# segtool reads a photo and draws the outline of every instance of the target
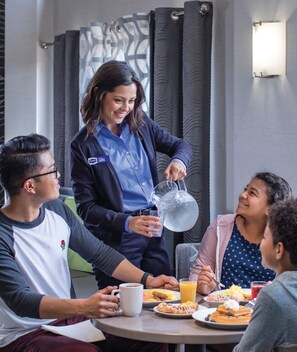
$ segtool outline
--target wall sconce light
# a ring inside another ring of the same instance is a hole
[[[261,78],[272,77],[286,74],[286,22],[253,22],[253,76]]]

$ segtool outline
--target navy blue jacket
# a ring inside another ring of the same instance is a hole
[[[94,165],[89,165],[88,158],[93,157],[99,157],[105,154],[99,143],[94,135],[87,136],[87,131],[86,126],[76,134],[71,143],[71,172],[72,184],[79,216],[83,219],[86,227],[96,236],[112,247],[118,249],[121,243],[121,236],[125,229],[125,224],[126,220],[129,215],[123,212],[123,205],[122,192],[119,180],[115,170],[111,163],[107,162]],[[141,127],[139,134],[149,161],[154,185],[158,184],[158,177],[156,159],[156,151],[168,155],[171,159],[177,158],[183,161],[187,167],[192,159],[192,151],[190,145],[182,139],[173,136],[160,127],[149,117],[145,116],[145,125]]]

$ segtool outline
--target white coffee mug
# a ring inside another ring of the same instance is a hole
[[[121,310],[123,311],[123,315],[130,317],[137,316],[141,313],[142,309],[143,301],[143,285],[138,283],[121,283],[118,290],[113,290],[111,294],[115,296],[119,292],[120,306]]]

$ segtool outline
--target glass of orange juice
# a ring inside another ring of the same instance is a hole
[[[179,280],[180,292],[181,299],[180,299],[182,304],[188,301],[194,302],[196,301],[196,297],[197,281],[193,280],[189,280],[188,278],[184,278]]]

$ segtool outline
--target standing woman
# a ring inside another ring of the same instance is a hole
[[[136,266],[153,275],[170,274],[170,265],[163,238],[152,237],[152,233],[158,231],[149,227],[160,225],[159,218],[149,214],[154,205],[150,202],[150,196],[155,185],[159,182],[158,178],[156,160],[156,152],[167,154],[170,158],[170,162],[164,173],[166,179],[178,180],[186,176],[186,169],[192,158],[191,147],[183,140],[171,135],[158,125],[144,113],[141,106],[145,100],[143,87],[133,71],[125,62],[109,61],[101,66],[90,81],[81,105],[81,112],[85,125],[77,134],[71,142],[71,174],[73,187],[78,213],[89,230],[97,237],[121,253]],[[112,279],[96,268],[94,269],[99,288],[109,285],[117,285],[121,282]],[[146,274],[143,280],[145,285]]]

